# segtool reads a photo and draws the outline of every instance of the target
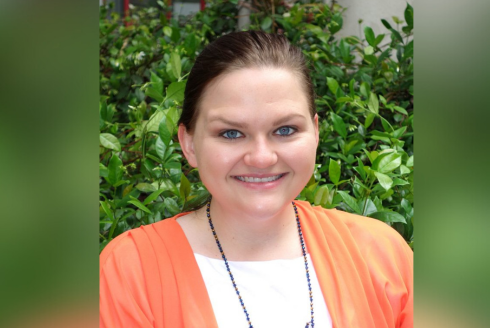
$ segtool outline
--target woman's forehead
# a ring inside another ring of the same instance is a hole
[[[284,110],[292,109],[294,111],[300,111],[304,110],[308,113],[308,105],[307,96],[300,84],[300,80],[294,73],[287,69],[277,68],[248,68],[230,72],[219,77],[207,86],[200,103],[200,111],[206,114],[211,114],[217,111],[224,110],[234,110],[238,116],[241,111],[261,110],[265,110],[277,109],[282,106]]]

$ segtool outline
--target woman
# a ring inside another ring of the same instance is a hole
[[[212,196],[206,207],[124,233],[108,245],[101,256],[100,311],[102,327],[311,327],[412,327],[413,321],[412,252],[396,231],[379,221],[334,210],[326,210],[294,199],[304,187],[313,173],[318,142],[318,117],[315,110],[313,88],[302,53],[280,36],[251,31],[228,34],[207,46],[197,59],[188,79],[178,135],[182,150],[190,165],[199,169],[200,177]]]

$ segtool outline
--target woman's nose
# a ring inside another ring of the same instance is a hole
[[[244,161],[246,165],[255,167],[260,168],[266,168],[271,166],[277,163],[277,154],[273,146],[270,141],[265,138],[259,138],[249,144],[249,147],[246,154],[245,153]]]

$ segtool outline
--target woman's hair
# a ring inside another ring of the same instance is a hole
[[[270,34],[260,31],[245,31],[231,33],[223,36],[206,46],[197,58],[195,63],[189,75],[185,90],[185,94],[182,113],[178,123],[184,125],[189,132],[193,132],[197,118],[200,102],[207,85],[217,77],[223,74],[246,68],[258,68],[267,67],[288,69],[299,77],[308,101],[309,109],[312,119],[316,113],[314,89],[305,58],[300,49],[290,44],[283,35]]]

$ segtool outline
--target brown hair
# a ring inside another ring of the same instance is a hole
[[[182,113],[178,123],[184,125],[189,132],[193,131],[197,118],[199,103],[206,87],[212,80],[221,75],[229,72],[245,68],[258,67],[286,68],[297,74],[301,81],[308,100],[310,112],[312,119],[316,113],[314,89],[305,58],[300,49],[290,44],[288,40],[283,35],[270,34],[260,31],[246,31],[231,33],[223,36],[206,46],[197,58],[195,63],[189,75],[185,90],[185,94]]]

